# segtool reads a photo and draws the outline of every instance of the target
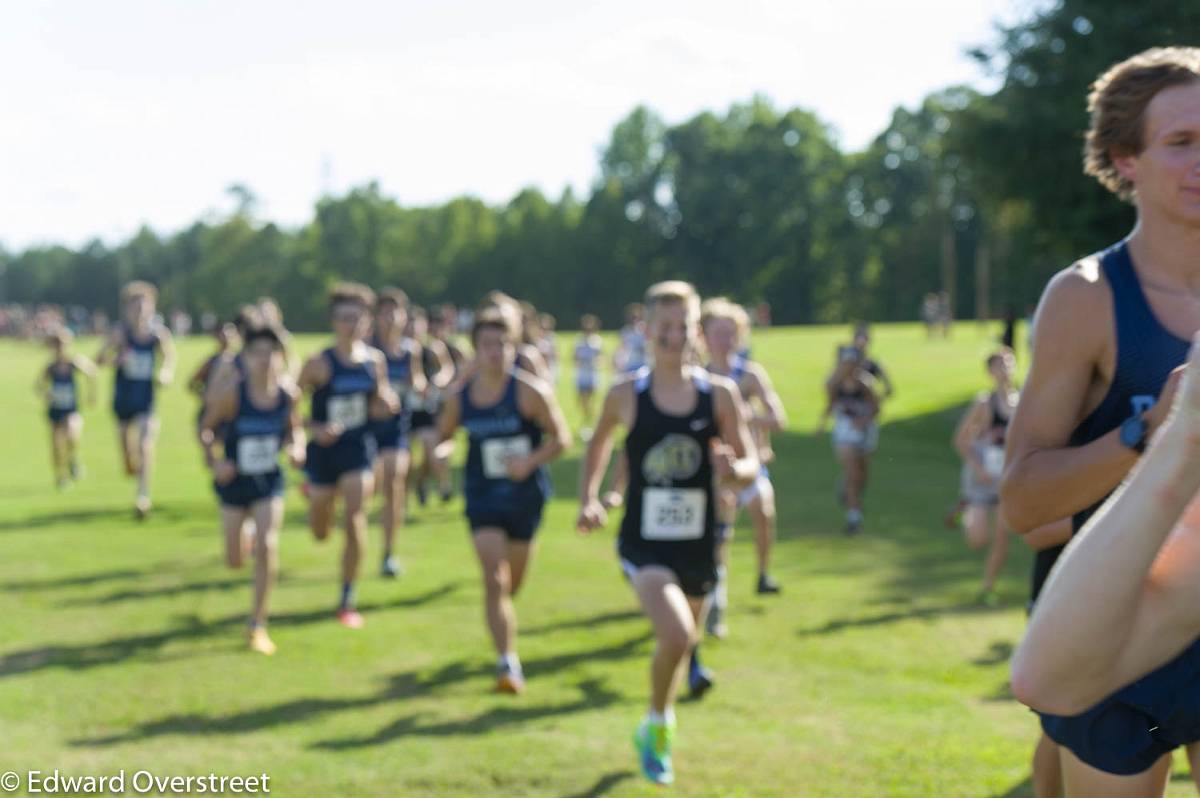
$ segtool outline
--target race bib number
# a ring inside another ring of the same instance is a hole
[[[706,516],[706,492],[701,488],[681,489],[659,488],[646,488],[642,495],[642,537],[647,540],[681,541],[700,539],[704,533]]]
[[[864,439],[865,434],[864,430],[858,428],[849,416],[839,415],[835,420],[833,431],[834,438],[838,443],[850,445],[861,443]]]
[[[150,352],[137,350],[130,350],[123,361],[122,370],[125,377],[131,380],[149,380],[153,378],[154,366],[154,354]]]
[[[278,436],[267,435],[263,436],[249,436],[238,439],[237,460],[239,473],[252,476],[262,475],[274,471],[278,466],[278,458],[280,441]]]
[[[425,411],[427,407],[426,399],[416,390],[406,387],[405,400],[405,405],[407,409],[416,412]]]
[[[50,397],[51,406],[56,409],[67,409],[75,406],[75,394],[74,387],[69,384],[58,383],[51,386]]]
[[[508,479],[507,463],[511,458],[528,456],[531,451],[531,439],[527,436],[515,436],[517,437],[491,439],[483,441],[481,447],[484,474],[487,479]]]
[[[408,385],[405,381],[395,380],[389,383],[391,388],[397,397],[399,399],[403,402],[405,407],[411,407],[407,402],[406,395],[408,391]]]
[[[345,430],[350,430],[365,426],[368,417],[367,397],[361,393],[347,395],[330,397],[328,401],[328,419],[330,423],[339,424]]]
[[[985,448],[983,454],[983,463],[985,472],[994,478],[999,479],[1003,473],[1005,462],[1005,452],[1003,447],[993,445]]]

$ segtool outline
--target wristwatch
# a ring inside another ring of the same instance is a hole
[[[1147,426],[1145,419],[1141,414],[1136,414],[1125,420],[1121,425],[1119,435],[1121,444],[1127,448],[1132,449],[1139,454],[1143,454],[1146,448]]]

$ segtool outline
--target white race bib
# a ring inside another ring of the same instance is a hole
[[[122,364],[122,370],[125,377],[131,380],[149,380],[153,378],[154,366],[154,352],[139,350],[130,350],[125,357]]]
[[[242,474],[254,476],[270,473],[278,467],[278,458],[280,441],[278,436],[272,435],[239,437],[237,452],[238,471]]]
[[[403,400],[405,397],[408,390],[408,382],[401,380],[394,380],[389,383],[392,390],[399,399]]]
[[[351,430],[364,426],[368,418],[367,397],[361,393],[339,396],[331,396],[328,401],[328,422],[341,425],[344,430]]]
[[[419,392],[407,386],[405,388],[405,407],[409,410],[415,412],[424,411],[426,408],[426,400]]]
[[[840,444],[849,445],[855,445],[860,443],[864,440],[865,432],[856,426],[852,418],[845,415],[838,415],[835,419],[833,430],[833,436],[835,441]]]
[[[982,460],[985,472],[993,478],[998,479],[1002,476],[1005,463],[1005,451],[1003,447],[996,445],[990,445],[984,448]]]
[[[67,409],[75,406],[75,393],[73,385],[64,383],[55,383],[51,385],[50,394],[50,405],[55,409]]]
[[[706,492],[700,488],[681,489],[663,488],[645,488],[642,494],[642,537],[647,540],[681,541],[700,539],[704,533],[706,517]]]
[[[511,459],[517,457],[523,457],[532,453],[530,436],[522,435],[508,438],[496,438],[482,441],[481,448],[484,476],[489,479],[504,479],[508,478],[507,462]]]

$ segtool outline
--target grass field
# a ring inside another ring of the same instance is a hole
[[[148,769],[160,774],[270,774],[273,794],[287,796],[614,796],[663,794],[638,775],[629,736],[646,705],[650,632],[618,570],[610,533],[582,539],[573,532],[578,446],[553,468],[559,494],[549,507],[532,576],[517,604],[529,691],[518,698],[490,694],[493,659],[482,620],[480,590],[459,501],[415,512],[398,548],[408,574],[395,583],[377,577],[379,534],[372,524],[372,553],[358,594],[368,623],[359,633],[342,629],[332,619],[340,539],[317,545],[303,526],[303,502],[291,478],[272,628],[280,653],[268,659],[242,651],[242,624],[249,605],[249,573],[224,569],[215,502],[192,437],[193,401],[178,384],[160,395],[163,424],[153,517],[140,525],[131,519],[132,484],[119,475],[106,374],[97,407],[86,411],[85,480],[63,494],[52,488],[46,424],[30,388],[45,351],[0,341],[0,412],[6,420],[0,470],[0,771],[54,770],[77,775]],[[930,797],[1029,796],[1028,761],[1037,723],[1007,689],[1007,660],[1022,631],[1030,554],[1016,541],[1000,587],[1001,607],[974,605],[982,560],[941,524],[957,492],[958,464],[948,441],[963,404],[985,381],[981,360],[996,332],[962,324],[951,341],[926,341],[918,326],[878,326],[875,349],[895,380],[868,495],[866,531],[856,539],[842,537],[830,445],[810,433],[819,412],[818,385],[845,328],[778,329],[756,334],[754,354],[770,368],[791,416],[791,432],[776,437],[780,530],[775,572],[786,588],[779,598],[753,595],[752,541],[744,525],[734,546],[729,640],[705,646],[720,683],[701,703],[680,705],[674,792],[681,796],[897,796]],[[181,379],[208,353],[206,340],[182,344]],[[1194,794],[1182,769],[1171,785],[1171,797]],[[564,381],[560,394],[573,421],[577,415]],[[305,337],[301,348],[313,350],[323,341]]]

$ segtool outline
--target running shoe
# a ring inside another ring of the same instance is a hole
[[[697,659],[693,657],[689,665],[688,682],[689,694],[692,699],[698,700],[702,698],[705,693],[715,685],[715,681],[712,671],[699,664]]]
[[[716,602],[712,602],[706,621],[706,630],[707,634],[717,639],[725,639],[729,634],[728,626],[724,619],[724,608]]]
[[[343,626],[349,629],[358,629],[362,628],[365,622],[363,616],[355,609],[351,607],[342,607],[337,613],[337,620]]]
[[[388,555],[383,559],[381,569],[381,575],[386,578],[395,578],[402,574],[403,570],[398,559],[393,555]]]
[[[497,669],[496,692],[516,695],[522,693],[525,688],[525,681],[521,670],[506,664],[501,664]]]
[[[764,573],[759,576],[756,590],[758,594],[762,595],[773,594],[777,594],[781,592],[781,585],[768,574]]]
[[[642,721],[635,732],[634,741],[642,771],[647,779],[658,785],[667,785],[673,783],[674,777],[671,750],[675,729],[674,724],[652,723],[647,719]]]
[[[277,649],[276,645],[270,639],[266,629],[262,627],[252,627],[249,632],[247,641],[249,650],[268,656],[273,655]]]

